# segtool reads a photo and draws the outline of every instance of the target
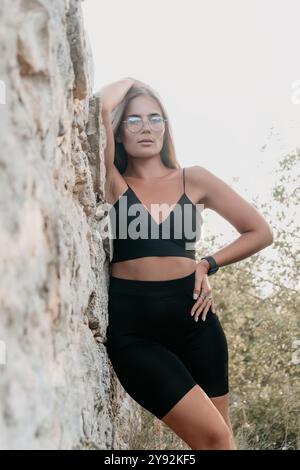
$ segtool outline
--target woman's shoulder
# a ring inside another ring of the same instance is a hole
[[[210,172],[204,166],[196,165],[192,165],[194,166],[184,167],[185,175],[191,182],[194,182],[199,184],[199,179],[202,181],[208,176]]]
[[[206,193],[205,188],[205,183],[207,176],[207,171],[205,167],[198,165],[192,165],[194,166],[184,167],[185,175],[185,189],[187,194],[192,201],[196,201],[198,203],[202,203]]]
[[[197,165],[192,165],[194,166],[185,167],[185,173],[188,178],[192,181],[194,181],[199,183],[199,179],[203,182],[215,177],[216,175],[210,170],[203,166]]]

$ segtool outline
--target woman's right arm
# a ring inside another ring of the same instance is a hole
[[[136,80],[132,78],[126,78],[115,82],[114,82],[104,87],[100,90],[101,97],[102,111],[102,120],[105,127],[107,140],[107,144],[104,152],[106,171],[109,173],[114,167],[115,144],[114,139],[114,135],[110,117],[111,113],[114,109],[123,99],[128,91],[136,82]]]

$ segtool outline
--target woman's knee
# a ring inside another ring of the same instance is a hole
[[[194,450],[199,449],[232,449],[232,434],[230,428],[227,424],[219,411],[209,398],[204,392],[199,385],[194,385],[179,401],[161,420],[167,425]]]
[[[230,450],[232,447],[232,434],[230,429],[225,422],[217,426],[207,429],[207,431],[202,434],[201,439],[199,443],[199,449],[205,449],[210,450],[208,449],[223,450]]]

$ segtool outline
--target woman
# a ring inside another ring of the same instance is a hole
[[[108,306],[107,350],[116,375],[129,395],[167,425],[193,449],[236,449],[229,416],[228,357],[226,337],[216,313],[208,276],[222,267],[246,258],[271,244],[273,240],[272,230],[261,214],[224,182],[199,164],[182,170],[176,159],[171,130],[166,111],[158,94],[148,86],[130,77],[108,85],[101,90],[101,111],[107,139],[105,151],[106,181],[106,201],[111,204],[110,217],[114,229],[113,254],[110,265],[109,301]],[[199,213],[197,204],[215,211],[228,220],[241,234],[235,241],[217,252],[196,262],[195,247],[199,239],[195,222]],[[163,204],[169,206],[163,217],[158,217],[151,207]]]

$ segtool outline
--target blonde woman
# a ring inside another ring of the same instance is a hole
[[[215,309],[213,296],[208,276],[217,273],[218,269],[248,257],[271,244],[273,240],[272,230],[261,214],[223,181],[198,163],[202,156],[196,155],[196,165],[182,169],[176,158],[169,118],[158,93],[149,86],[132,78],[126,78],[101,88],[101,111],[107,139],[105,151],[106,178],[105,189],[107,202],[111,205],[110,214],[113,230],[113,255],[110,261],[110,277],[108,311],[107,351],[116,375],[129,395],[168,426],[192,449],[236,449],[229,414],[228,353],[226,337]],[[214,210],[227,220],[241,233],[235,241],[218,251],[196,261],[195,248],[199,238],[199,211],[197,205]]]

